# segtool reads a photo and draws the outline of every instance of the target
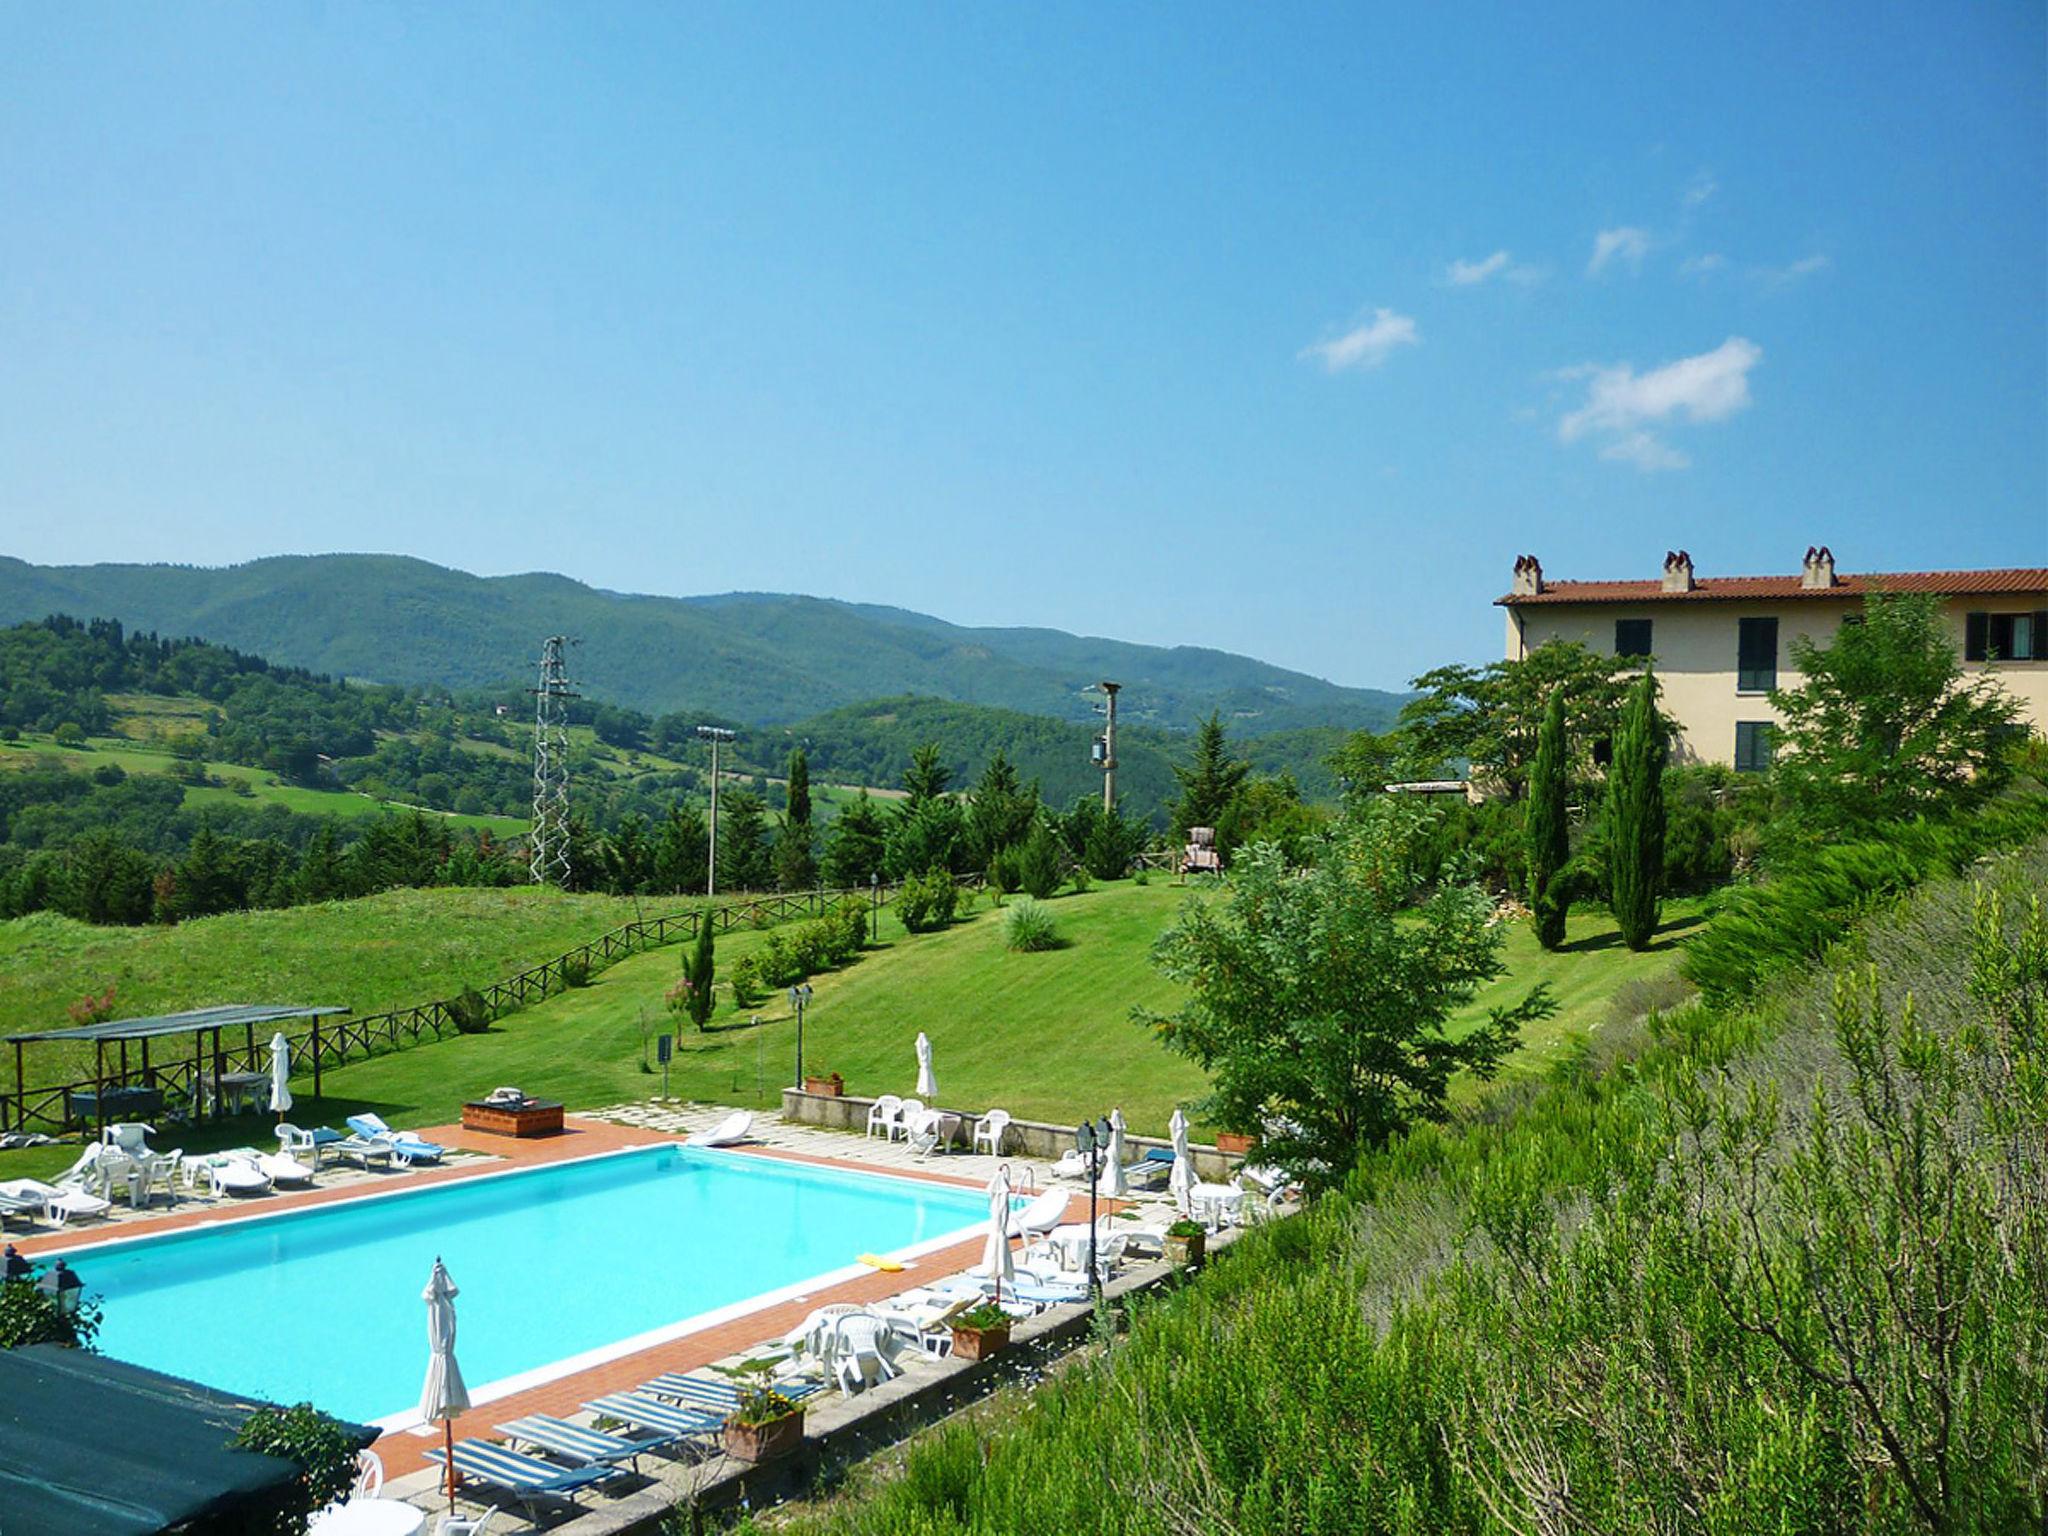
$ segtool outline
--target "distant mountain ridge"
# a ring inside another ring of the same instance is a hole
[[[1093,719],[1092,684],[1109,677],[1123,683],[1121,719],[1182,730],[1216,708],[1245,736],[1321,727],[1384,728],[1403,703],[1403,694],[1345,687],[1229,652],[1196,647],[1155,647],[1034,628],[972,628],[897,608],[786,594],[734,593],[680,598],[610,592],[550,572],[486,578],[401,555],[274,556],[226,568],[156,565],[39,566],[0,555],[0,624],[32,620],[57,612],[201,638],[331,674],[373,681],[466,688],[526,681],[548,633],[576,636],[571,672],[589,696],[655,713],[692,709],[762,725],[785,724],[868,700],[914,694],[1076,721]]]

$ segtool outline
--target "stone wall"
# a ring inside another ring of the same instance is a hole
[[[864,1135],[874,1098],[867,1097],[819,1095],[786,1086],[782,1091],[782,1113],[785,1120]],[[1074,1127],[1012,1118],[1006,1132],[1004,1155],[1051,1163],[1075,1145]],[[1208,1145],[1190,1145],[1190,1154],[1198,1180],[1223,1183],[1232,1178],[1243,1159]],[[933,1106],[959,1121],[952,1145],[967,1150],[978,1113]],[[1127,1160],[1133,1161],[1147,1149],[1171,1147],[1167,1139],[1126,1134]]]

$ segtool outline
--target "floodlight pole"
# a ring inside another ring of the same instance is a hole
[[[1117,698],[1121,685],[1113,681],[1102,681],[1099,685],[1106,696],[1106,720],[1103,741],[1104,755],[1102,766],[1104,774],[1103,787],[1103,805],[1106,813],[1114,811],[1116,802],[1116,738]]]
[[[736,733],[729,729],[701,724],[696,727],[696,734],[711,743],[711,778],[709,840],[709,850],[707,862],[707,895],[716,895],[716,849],[718,818],[719,770],[719,746],[722,741],[728,742],[735,739]]]

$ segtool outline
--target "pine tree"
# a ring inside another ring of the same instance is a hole
[[[936,742],[926,742],[913,750],[911,762],[902,775],[901,784],[907,796],[904,805],[906,811],[913,810],[925,802],[942,796],[951,780],[951,770],[942,760],[940,748]]]
[[[773,857],[768,838],[763,801],[749,789],[731,788],[721,794],[721,822],[717,847],[718,887],[722,893],[769,890],[773,880]]]
[[[814,834],[808,818],[801,820],[790,814],[785,816],[778,831],[773,854],[776,886],[783,891],[810,890],[817,882],[818,866],[814,851]]]
[[[787,770],[787,800],[786,815],[790,823],[808,829],[812,823],[812,807],[807,756],[805,749],[799,744],[790,754]]]
[[[1038,812],[1039,797],[1036,782],[1027,788],[1007,754],[998,746],[969,794],[966,821],[967,855],[976,867],[985,870],[990,860],[1005,849],[1018,845],[1029,833]]]
[[[1185,766],[1175,765],[1173,771],[1182,791],[1174,810],[1173,823],[1177,838],[1184,839],[1188,829],[1195,826],[1222,828],[1250,773],[1250,764],[1231,758],[1219,713],[1214,713],[1199,726],[1190,763]]]
[[[704,890],[709,854],[707,829],[703,813],[693,803],[672,804],[654,846],[652,889],[665,894],[699,894]]]
[[[861,888],[869,885],[871,876],[880,872],[883,864],[886,833],[882,817],[864,788],[853,803],[840,812],[830,825],[823,862],[823,876],[826,884],[836,889]]]
[[[1565,869],[1569,856],[1569,831],[1567,823],[1567,753],[1563,689],[1553,689],[1547,705],[1530,773],[1525,830],[1529,893],[1536,935],[1542,947],[1553,950],[1563,943],[1571,893]]]
[[[1657,687],[1653,674],[1646,670],[1625,706],[1615,740],[1608,782],[1608,842],[1610,905],[1624,942],[1632,951],[1646,949],[1657,927],[1666,829],[1663,777],[1667,748],[1664,725],[1656,706]]]

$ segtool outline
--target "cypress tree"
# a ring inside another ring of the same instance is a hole
[[[812,821],[812,805],[810,792],[807,754],[800,744],[790,754],[787,770],[787,819],[791,824],[809,828]]]
[[[1627,700],[1616,737],[1608,785],[1610,905],[1622,938],[1631,951],[1646,949],[1657,927],[1666,829],[1663,776],[1667,748],[1663,723],[1656,707],[1656,684],[1652,673],[1646,671]]]
[[[684,953],[682,967],[684,978],[690,983],[691,989],[686,1012],[701,1031],[706,1028],[713,1009],[714,953],[714,937],[710,908],[702,912],[699,928],[692,950]]]
[[[1567,761],[1563,689],[1551,690],[1531,769],[1525,824],[1525,841],[1530,901],[1536,935],[1542,947],[1553,950],[1563,943],[1570,902],[1569,879],[1564,870],[1570,854],[1567,820]]]

